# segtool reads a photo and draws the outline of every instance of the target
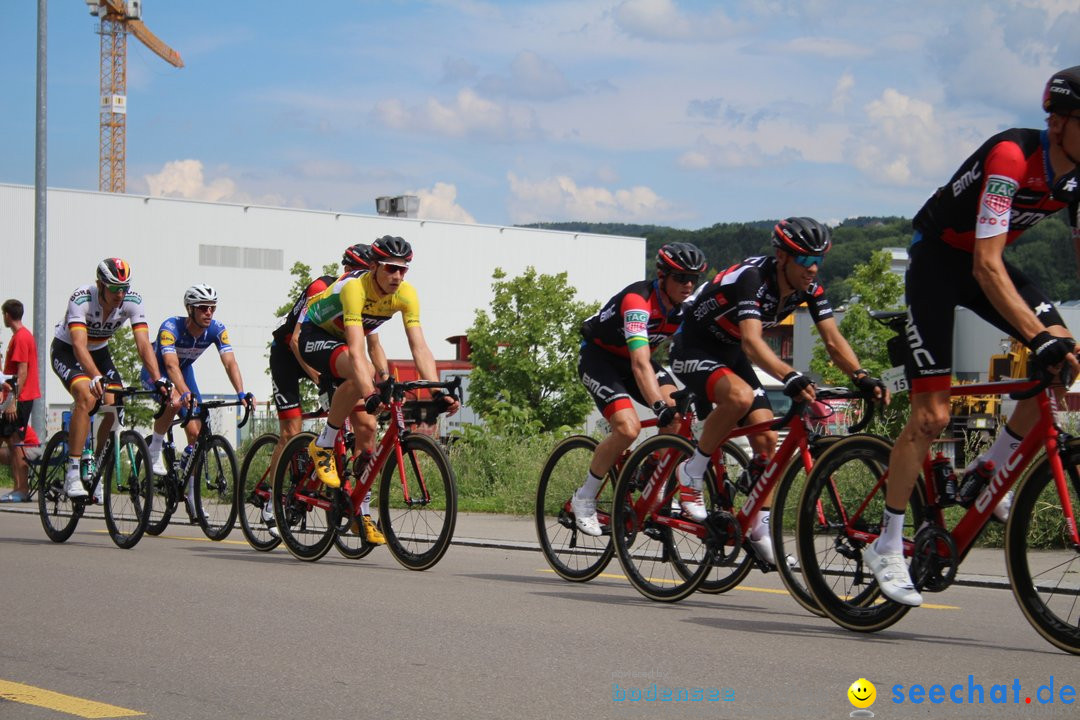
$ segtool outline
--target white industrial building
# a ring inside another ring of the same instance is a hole
[[[168,315],[183,315],[182,292],[195,282],[215,286],[221,298],[217,317],[227,326],[248,389],[262,402],[271,397],[266,355],[277,308],[288,302],[294,278],[288,271],[297,260],[309,265],[316,276],[325,263],[338,263],[346,246],[388,234],[406,238],[416,253],[407,280],[419,289],[423,330],[436,359],[453,359],[455,349],[444,339],[464,333],[473,322],[476,310],[490,307],[493,269],[500,267],[512,278],[531,266],[544,275],[565,272],[580,301],[604,301],[643,273],[645,239],[380,216],[193,201],[180,199],[57,189],[47,193],[47,337],[37,337],[39,352],[47,356],[54,325],[62,319],[70,294],[77,286],[94,282],[96,265],[106,256],[124,257],[133,267],[133,288],[143,296],[153,332]],[[34,188],[0,183],[1,299],[17,298],[26,305],[25,325],[34,328]],[[227,393],[233,391],[212,349],[195,366],[203,394]],[[392,320],[379,331],[389,358],[410,358],[402,325]],[[50,418],[70,404],[70,397],[50,369],[43,378]],[[10,334],[1,330],[5,348]]]

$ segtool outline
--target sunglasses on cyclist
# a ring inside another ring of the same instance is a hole
[[[670,273],[668,276],[672,278],[676,283],[683,284],[690,282],[696,284],[700,278],[700,274],[694,273]]]
[[[119,293],[123,292],[126,293],[129,289],[129,285],[125,284],[120,285],[105,285],[106,289],[113,293]]]
[[[192,307],[196,310],[202,312],[208,312],[212,314],[216,312],[216,305],[196,305]]]
[[[824,259],[824,255],[796,255],[792,254],[791,256],[796,263],[805,268],[809,268],[815,265],[822,266]]]
[[[399,272],[403,275],[410,269],[406,266],[394,264],[386,263],[382,263],[382,265],[385,269],[388,274],[393,275]]]

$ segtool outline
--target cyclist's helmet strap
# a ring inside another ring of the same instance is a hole
[[[1075,66],[1060,71],[1051,76],[1045,87],[1042,104],[1044,112],[1067,114],[1076,110],[1080,110],[1080,66]]]
[[[663,245],[658,251],[656,262],[657,272],[661,274],[672,273],[703,273],[707,267],[707,261],[701,250],[691,243],[677,242]]]
[[[131,269],[127,262],[120,258],[107,258],[100,262],[97,268],[97,279],[107,285],[121,285],[126,286],[130,284],[131,273]]]
[[[805,217],[791,217],[779,222],[774,228],[772,239],[773,246],[782,249],[791,254],[800,255],[822,255],[828,252],[831,246],[831,232],[826,226],[811,218]]]
[[[410,244],[401,237],[385,235],[379,238],[371,245],[370,253],[372,262],[388,262],[407,263],[412,260],[413,252]]]

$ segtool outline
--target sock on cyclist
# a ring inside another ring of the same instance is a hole
[[[754,526],[750,534],[750,539],[753,541],[759,540],[769,535],[770,530],[769,525],[771,510],[768,508],[763,508],[755,515]]]
[[[154,432],[148,445],[148,451],[151,459],[156,459],[160,454],[164,440],[164,434]]]
[[[334,426],[327,422],[322,431],[315,442],[318,447],[327,448],[332,448],[339,428]]]
[[[685,471],[690,478],[696,480],[702,478],[705,473],[711,458],[711,454],[704,454],[700,448],[696,448],[692,457],[686,462]]]
[[[586,479],[584,483],[577,492],[578,498],[583,499],[596,497],[603,483],[603,479],[595,476],[590,469],[587,473]]]
[[[68,456],[68,462],[66,474],[69,477],[73,476],[78,477],[80,472],[80,456]]]
[[[1022,438],[1017,436],[1006,424],[1003,432],[999,433],[994,442],[988,450],[973,460],[964,470],[965,474],[974,471],[980,463],[987,461],[993,461],[996,468],[1003,467],[1007,459],[1021,442]]]
[[[898,554],[903,552],[903,529],[905,512],[903,510],[897,511],[887,505],[883,513],[882,531],[875,544],[875,550],[880,554]]]
[[[369,490],[365,495],[363,499],[360,504],[360,515],[371,515],[370,508],[371,493]]]

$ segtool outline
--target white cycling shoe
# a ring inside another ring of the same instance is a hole
[[[676,467],[676,475],[679,483],[680,499],[680,505],[684,514],[688,517],[699,522],[704,521],[707,516],[707,510],[704,503],[702,490],[703,486],[703,480],[699,478],[696,481],[687,474],[685,467],[687,461],[683,461]]]
[[[571,499],[571,508],[575,516],[576,527],[584,533],[591,536],[598,536],[602,535],[602,529],[597,516],[597,502],[595,498],[579,498],[576,491]]]
[[[865,565],[870,569],[882,592],[889,599],[900,604],[916,607],[920,606],[923,601],[921,594],[915,589],[907,566],[901,553],[891,553],[879,554],[874,548],[874,542],[862,549],[862,558]]]

